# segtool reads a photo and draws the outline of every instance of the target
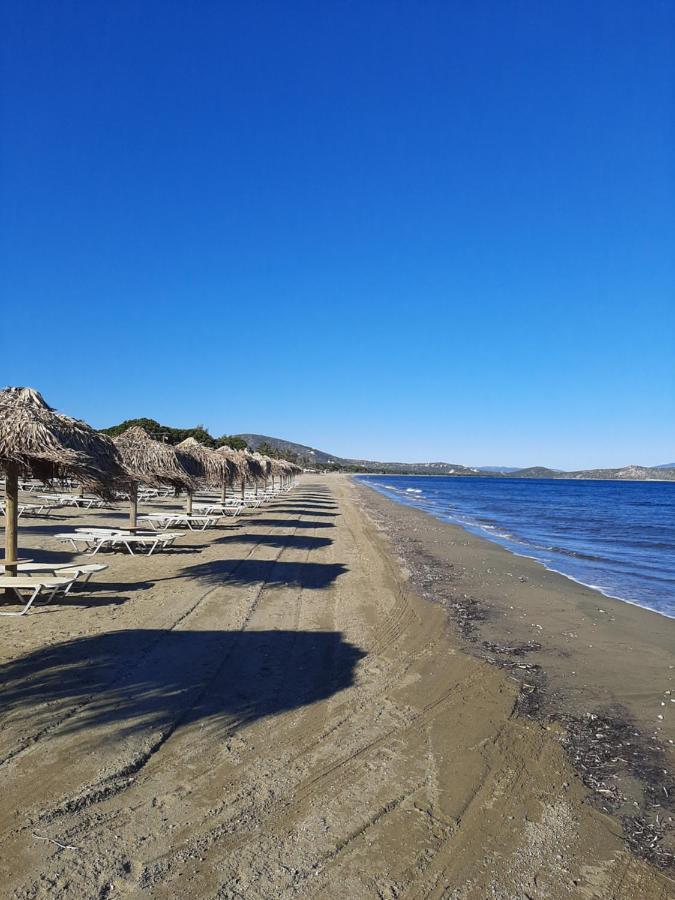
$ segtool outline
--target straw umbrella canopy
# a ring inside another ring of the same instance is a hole
[[[193,491],[195,486],[194,479],[184,467],[175,450],[171,445],[152,439],[141,426],[132,426],[113,440],[118,450],[124,466],[132,483],[130,494],[130,527],[135,529],[137,516],[137,492],[139,483],[147,484],[154,487],[170,486],[178,490]]]
[[[294,465],[290,461],[284,460],[277,461],[281,464],[281,471],[280,476],[282,484],[288,479],[292,478],[294,471]]]
[[[10,387],[0,391],[0,468],[4,470],[6,478],[5,524],[6,537],[5,569],[7,574],[16,575],[18,516],[18,476],[32,476],[44,481],[70,476],[80,482],[85,488],[106,498],[111,498],[113,483],[124,479],[125,473],[118,453],[111,439],[100,434],[83,422],[55,411],[36,390],[25,387]]]
[[[268,464],[268,469],[272,482],[272,487],[274,490],[275,482],[275,477],[277,477],[281,480],[286,470],[286,464],[284,460],[270,457],[266,457]]]
[[[284,471],[282,477],[284,479],[293,480],[297,474],[302,473],[302,468],[296,464],[289,461],[282,461],[284,465]]]
[[[214,450],[207,448],[191,436],[180,443],[175,448],[181,462],[188,472],[205,480],[212,485],[222,486],[230,476],[230,469],[226,458]],[[192,513],[192,493],[188,492],[186,509],[187,513]]]
[[[256,494],[259,481],[266,485],[268,477],[270,473],[270,462],[269,458],[257,452],[251,454],[249,465],[253,473],[255,484]]]
[[[267,467],[262,456],[258,453],[253,453],[247,450],[243,451],[248,471],[248,474],[251,481],[259,481],[264,480],[267,474]]]
[[[255,485],[257,494],[257,483],[266,479],[267,473],[267,467],[261,455],[257,453],[253,453],[247,449],[241,451],[242,461],[245,467],[245,472],[241,484],[242,499],[245,495],[245,486],[247,481],[251,482]]]
[[[247,474],[247,467],[244,455],[240,452],[228,446],[224,445],[213,451],[220,456],[225,462],[228,468],[228,477],[222,481],[222,502],[225,502],[227,494],[227,485],[237,481],[245,482]]]

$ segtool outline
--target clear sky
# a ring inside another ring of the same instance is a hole
[[[2,0],[0,30],[2,101],[0,122],[2,297],[0,382],[37,387],[54,406],[99,427],[146,415],[177,427],[203,423],[214,433],[255,431],[307,443],[336,454],[384,459],[575,467],[675,462],[675,3],[656,0],[562,0],[278,2]]]

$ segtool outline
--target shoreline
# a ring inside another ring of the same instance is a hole
[[[362,477],[407,477],[424,478],[428,477],[459,478],[476,478],[480,477],[491,478],[506,478],[506,480],[541,481],[565,481],[578,482],[595,481],[623,483],[673,483],[673,478],[571,478],[563,477],[553,478],[547,477],[519,476],[515,474],[508,476],[499,475],[498,473],[478,472],[472,474],[460,473],[432,473],[384,472],[338,472],[332,473],[324,472],[315,474],[340,474],[355,478]]]
[[[675,621],[675,612],[670,613],[649,607],[636,600],[610,593],[598,585],[588,583],[572,575],[548,565],[536,556],[526,553],[521,553],[494,537],[487,528],[482,530],[478,525],[473,527],[459,521],[454,521],[443,519],[431,512],[406,501],[404,496],[399,499],[395,499],[371,484],[358,480],[365,476],[359,475],[352,476],[357,484],[363,484],[393,502],[416,510],[434,518],[441,523],[459,528],[477,538],[484,540],[501,548],[513,556],[533,561],[546,570],[569,580],[580,586],[596,592],[603,597],[631,605]],[[410,477],[435,477],[433,476],[415,476]]]
[[[398,502],[355,477],[351,480],[362,508],[385,534],[412,584],[424,597],[443,607],[457,629],[467,652],[503,669],[522,686],[520,711],[540,721],[557,722],[563,727],[570,757],[576,758],[578,771],[592,757],[623,741],[619,732],[630,734],[630,765],[600,767],[597,777],[585,777],[600,809],[620,818],[638,817],[675,819],[675,701],[675,619],[610,596],[549,569],[531,557],[517,555],[497,543],[404,502]],[[670,821],[661,837],[670,854],[675,850],[675,836]],[[602,740],[593,738],[594,729],[605,733]]]

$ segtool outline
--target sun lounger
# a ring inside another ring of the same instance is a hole
[[[97,534],[102,535],[132,534],[137,532],[127,529],[106,527],[84,526],[79,526],[72,529],[76,532],[81,533]]]
[[[210,504],[220,506],[236,506],[241,507],[245,505],[245,503],[240,496],[236,496],[232,495],[228,496],[223,500],[220,494],[208,494],[204,493],[194,497],[194,504],[206,506]]]
[[[243,505],[240,500],[239,503],[203,503],[196,503],[193,507],[195,513],[203,515],[214,515],[221,517],[225,515],[232,516],[238,515],[244,509]]]
[[[56,577],[64,577],[72,574],[76,575],[75,585],[80,588],[87,584],[95,573],[96,574],[109,568],[104,564],[83,564],[85,565],[68,566],[66,565],[55,570]]]
[[[29,503],[19,504],[17,508],[17,517],[20,518],[25,515],[27,516],[44,514],[48,516],[51,511],[59,506],[58,504],[46,503]],[[5,516],[5,501],[0,501],[0,513]]]
[[[27,493],[31,493],[37,490],[43,490],[45,486],[43,483],[33,479],[28,479],[30,480],[20,481],[19,486],[21,490]]]
[[[185,526],[191,530],[204,530],[208,527],[213,527],[218,523],[219,515],[201,514],[173,513],[168,512],[166,513],[155,513],[138,516],[138,521],[146,523],[159,531],[178,526]]]
[[[172,545],[175,540],[179,535],[178,533],[162,532],[156,532],[151,535],[147,534],[121,535],[113,536],[112,541],[112,545],[113,549],[119,546],[125,547],[130,554],[134,555],[133,547],[140,548],[147,548],[148,555],[152,555],[157,549],[163,550]]]
[[[83,586],[90,580],[92,576],[109,568],[104,564],[84,564],[80,565],[68,563],[44,563],[24,562],[17,565],[17,571],[20,575],[28,577],[46,577],[50,575],[56,578],[68,578],[72,575],[74,580],[69,584],[64,593],[68,593],[75,585]],[[5,574],[5,566],[0,564],[0,576]]]
[[[135,555],[132,548],[141,549],[146,548],[150,556],[158,549],[165,549],[171,545],[179,535],[178,533],[158,532],[146,533],[112,532],[82,531],[56,534],[55,538],[62,543],[70,543],[74,550],[82,549],[92,555],[96,555],[100,550],[105,548],[113,550],[123,546],[131,555]]]
[[[20,616],[26,614],[30,607],[41,595],[45,595],[48,603],[57,591],[69,589],[75,579],[74,575],[57,577],[39,576],[11,576],[1,575],[0,580],[0,588],[9,589],[13,591],[20,602],[24,604],[23,608],[19,611],[0,611],[0,616]]]
[[[246,494],[242,499],[244,506],[250,508],[259,508],[262,504],[262,497],[260,496],[256,497],[255,495],[251,494]]]
[[[100,508],[104,506],[104,502],[98,498],[92,497],[82,497],[78,495],[70,494],[42,494],[41,499],[50,500],[61,505],[88,509],[91,508]]]

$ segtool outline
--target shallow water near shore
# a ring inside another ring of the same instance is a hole
[[[392,499],[426,512],[443,521],[458,524],[470,532],[489,539],[517,555],[533,558],[549,569],[613,597],[650,609],[669,617],[675,617],[675,484],[666,482],[577,481],[571,480],[396,476],[359,476],[358,480]]]

